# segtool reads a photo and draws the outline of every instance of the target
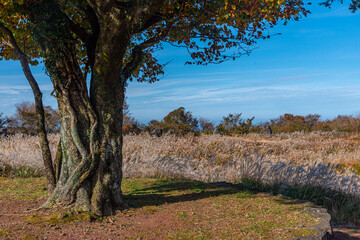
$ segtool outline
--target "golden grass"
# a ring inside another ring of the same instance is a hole
[[[345,193],[360,196],[360,183],[359,176],[353,174],[350,170],[358,168],[360,153],[360,135],[355,133],[292,133],[288,134],[275,134],[271,136],[256,134],[250,134],[237,137],[218,136],[218,135],[196,137],[190,136],[184,137],[166,136],[159,138],[147,135],[125,136],[123,152],[124,160],[123,166],[124,176],[139,177],[175,177],[210,182],[218,181],[239,182],[243,179],[254,179],[267,184],[281,183],[285,186],[290,185],[302,185],[311,184],[329,189],[340,190]],[[29,167],[41,170],[43,169],[40,151],[37,138],[20,135],[0,139],[0,168],[9,165],[14,168]],[[54,154],[59,137],[58,134],[49,136],[52,151]],[[330,164],[340,164],[344,165],[338,168],[346,171],[342,173]],[[271,150],[265,157],[261,155],[267,151]]]

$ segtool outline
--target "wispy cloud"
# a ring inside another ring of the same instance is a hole
[[[309,18],[321,18],[340,17],[350,17],[356,15],[360,15],[360,13],[358,12],[352,13],[349,9],[349,5],[345,4],[344,5],[336,4],[332,4],[334,5],[330,8],[322,7],[325,9],[320,12],[318,11],[313,11],[313,13],[309,15]]]
[[[14,86],[10,85],[1,85],[0,88],[0,90],[12,90],[10,89],[23,90],[30,89],[30,86],[24,85],[12,85]]]
[[[167,111],[174,110],[170,106],[174,108],[182,106],[188,109],[196,109],[197,113],[215,120],[225,114],[231,112],[241,112],[259,117],[266,118],[266,114],[275,117],[275,114],[287,112],[305,112],[320,113],[327,117],[332,111],[334,106],[338,107],[344,104],[343,109],[353,108],[353,101],[360,101],[360,86],[334,87],[321,87],[313,88],[307,85],[287,85],[289,86],[267,87],[247,87],[227,88],[215,87],[205,88],[200,90],[184,88],[177,89],[160,96],[156,95],[145,99],[139,98],[131,98],[130,107],[134,115],[147,120],[158,115],[165,115]],[[267,111],[265,106],[271,106]],[[151,109],[151,111],[143,110],[145,109]],[[319,108],[320,104],[323,107]]]
[[[0,90],[0,94],[15,95],[21,94],[21,91],[16,90],[12,89],[7,89],[9,90]]]

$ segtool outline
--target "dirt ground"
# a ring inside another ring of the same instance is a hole
[[[304,213],[300,207],[293,202],[278,196],[241,190],[225,186],[188,181],[145,179],[125,179],[123,188],[131,208],[125,211],[119,212],[115,215],[91,222],[83,220],[84,214],[76,215],[69,213],[66,217],[60,218],[52,211],[35,211],[46,198],[45,182],[43,178],[23,179],[12,179],[0,178],[0,239],[104,239],[108,240],[123,239],[290,239],[295,236],[304,236],[312,233],[305,228],[316,224],[316,220]],[[335,233],[338,239],[360,239],[360,233],[359,229],[343,228],[337,228]]]

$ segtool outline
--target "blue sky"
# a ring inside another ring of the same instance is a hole
[[[330,9],[313,4],[309,8],[313,13],[297,22],[290,22],[287,26],[278,25],[270,33],[282,33],[267,40],[259,41],[257,48],[248,56],[244,56],[236,60],[217,65],[199,66],[183,65],[190,58],[185,50],[167,46],[164,51],[158,52],[158,57],[164,62],[171,61],[166,68],[166,73],[162,80],[152,84],[131,82],[127,89],[127,100],[130,106],[130,110],[134,117],[145,124],[152,119],[161,119],[169,112],[181,106],[190,111],[196,116],[201,116],[217,122],[229,113],[243,113],[244,118],[255,116],[256,122],[269,120],[285,113],[301,114],[302,115],[318,113],[324,119],[333,118],[340,114],[355,114],[360,113],[360,24],[360,14],[353,14],[347,9],[347,5],[336,4]],[[19,63],[12,61],[1,61],[0,66],[0,111],[8,115],[14,113],[16,103],[33,100],[32,93],[23,74]],[[50,95],[52,88],[50,81],[44,73],[43,66],[33,68],[33,72],[43,91],[45,104],[56,107],[56,101]]]

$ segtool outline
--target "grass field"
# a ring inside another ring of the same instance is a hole
[[[166,136],[159,138],[147,135],[125,136],[123,154],[124,158],[123,169],[125,177],[169,178],[184,179],[205,182],[215,182],[224,181],[234,183],[241,182],[260,190],[311,201],[327,208],[334,221],[339,223],[346,222],[360,223],[360,177],[352,171],[359,170],[360,144],[360,134],[354,133],[332,133],[299,133],[267,135],[251,134],[234,137],[222,136],[180,137]],[[8,138],[0,139],[0,172],[2,176],[18,177],[41,176],[43,170],[40,152],[36,137],[15,135]],[[56,151],[59,135],[51,135],[50,140],[52,152]]]

